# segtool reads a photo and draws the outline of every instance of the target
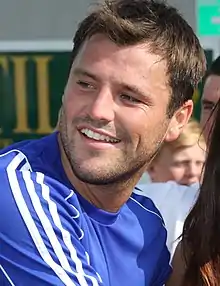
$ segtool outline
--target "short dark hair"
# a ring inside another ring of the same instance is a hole
[[[75,35],[73,48],[71,66],[80,48],[84,42],[95,34],[100,33],[104,34],[117,45],[126,46],[142,43],[148,43],[151,52],[160,56],[167,63],[167,73],[169,77],[169,82],[172,92],[170,102],[168,108],[168,114],[171,116],[176,109],[180,107],[183,103],[192,98],[194,90],[204,75],[206,68],[206,61],[204,52],[200,45],[199,41],[192,29],[175,8],[168,5],[163,1],[155,0],[105,0],[103,4],[98,5],[96,9],[92,12],[80,23]]]

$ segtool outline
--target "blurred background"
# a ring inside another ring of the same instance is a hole
[[[0,0],[1,7],[0,12],[0,148],[20,140],[40,137],[53,131],[56,125],[57,117],[63,91],[68,72],[68,66],[73,37],[79,21],[84,17],[94,1],[88,0],[40,0],[36,1],[30,0]],[[199,37],[206,53],[208,65],[220,54],[220,0],[169,0],[167,1],[178,9],[193,28]],[[199,120],[201,87],[195,91],[194,98],[196,105],[194,117]]]

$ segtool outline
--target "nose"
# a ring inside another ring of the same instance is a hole
[[[96,97],[94,101],[90,103],[89,109],[88,114],[89,112],[90,117],[96,120],[100,120],[104,121],[109,122],[113,121],[115,113],[114,108],[115,103],[114,100],[112,93],[109,89],[105,88],[101,89],[103,90],[100,90]]]

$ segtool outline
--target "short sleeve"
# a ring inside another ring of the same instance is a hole
[[[80,237],[82,235],[79,221],[75,220],[71,220],[65,211],[65,207],[58,207],[56,200],[51,198],[51,193],[61,192],[61,185],[53,180],[44,176],[42,173],[38,173],[27,171],[16,171],[12,164],[5,170],[0,170],[0,266],[0,285],[28,285],[55,286],[66,285],[70,286],[75,285],[102,285],[101,279],[95,269],[90,265],[88,256],[81,242]],[[62,201],[58,203],[62,206]]]

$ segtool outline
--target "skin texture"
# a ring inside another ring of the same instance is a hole
[[[210,129],[212,125],[213,121],[212,117],[210,117],[212,113],[213,108],[220,98],[220,76],[214,75],[210,75],[206,80],[204,87],[202,98],[201,119],[201,125],[204,130],[204,135],[207,141],[209,135]]]
[[[161,152],[154,164],[149,169],[149,173],[153,182],[166,182],[172,180],[177,182],[182,185],[190,185],[196,183],[200,181],[202,169],[205,160],[206,150],[204,143],[203,146],[196,143],[195,145],[187,147],[180,148],[176,150],[172,150],[169,146],[162,148]]]
[[[81,195],[98,207],[110,211],[117,211],[127,199],[163,140],[175,140],[188,120],[192,110],[192,102],[189,101],[175,113],[170,120],[166,113],[171,91],[167,83],[168,79],[166,69],[166,64],[160,57],[149,52],[146,43],[127,47],[119,47],[105,36],[97,34],[93,36],[85,42],[74,61],[65,90],[59,118],[60,143],[63,165],[69,179]],[[85,129],[109,136],[115,139],[116,143],[93,140],[82,134]]]

